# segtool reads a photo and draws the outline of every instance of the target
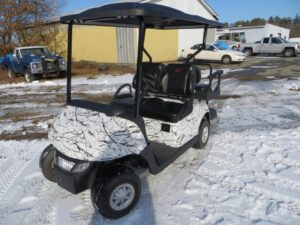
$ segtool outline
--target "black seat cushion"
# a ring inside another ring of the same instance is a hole
[[[145,94],[148,92],[158,93],[162,91],[161,81],[162,77],[164,74],[165,68],[164,64],[160,63],[159,63],[146,62],[142,63],[142,75],[143,73],[141,85],[141,90],[143,90]],[[135,74],[133,81],[133,88],[137,88],[136,80],[136,76]]]
[[[163,78],[165,82],[162,82],[163,86],[163,88],[168,95],[176,95],[190,97],[193,95],[194,91],[194,87],[196,82],[195,69],[193,66],[185,64],[169,64],[166,68],[166,74],[164,78]]]
[[[192,101],[187,101],[182,103],[178,102],[165,101],[159,98],[149,98],[147,99],[143,99],[140,106],[140,115],[149,118],[161,120],[163,121],[176,123],[191,113],[193,109],[192,105]]]

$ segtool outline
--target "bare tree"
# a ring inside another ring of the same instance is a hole
[[[19,45],[28,45],[43,44],[47,45],[51,40],[51,36],[55,35],[53,29],[46,30],[50,26],[45,26],[46,21],[50,19],[56,14],[58,9],[62,6],[62,0],[1,0],[0,17],[0,55],[11,51],[14,46]]]

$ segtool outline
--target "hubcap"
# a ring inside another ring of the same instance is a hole
[[[290,56],[294,53],[293,52],[292,50],[286,50],[286,56]]]
[[[124,183],[115,188],[112,193],[109,200],[111,208],[117,211],[120,211],[125,209],[133,202],[135,194],[135,190],[133,186],[132,185],[128,183]]]
[[[224,58],[224,63],[227,64],[230,62],[230,59],[227,57]]]
[[[208,127],[204,127],[202,134],[202,142],[205,143],[206,143],[207,140],[209,135],[209,128]]]
[[[251,52],[250,50],[246,50],[245,53],[246,56],[250,56]]]

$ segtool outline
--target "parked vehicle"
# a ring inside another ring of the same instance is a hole
[[[246,54],[246,56],[251,56],[257,54],[282,54],[287,57],[293,57],[298,56],[296,55],[300,53],[300,44],[289,42],[284,39],[277,37],[266,37],[259,41],[258,41],[254,43],[249,43],[241,44],[240,49],[240,50]]]
[[[240,48],[240,44],[246,42],[245,32],[219,32],[219,40],[225,41],[230,47],[231,49],[236,51],[237,50]]]
[[[40,160],[40,166],[45,177],[72,193],[76,194],[91,188],[91,198],[96,209],[104,216],[110,218],[118,218],[128,214],[138,201],[141,193],[141,181],[139,175],[140,170],[148,170],[152,174],[158,174],[191,147],[202,148],[207,144],[210,132],[210,123],[217,115],[216,110],[209,107],[208,103],[210,99],[220,94],[220,78],[222,71],[211,72],[208,84],[201,84],[201,71],[189,61],[202,50],[198,49],[185,63],[167,65],[157,62],[153,62],[150,53],[145,49],[144,44],[146,29],[183,29],[204,28],[205,38],[209,28],[214,28],[222,26],[219,22],[208,20],[198,16],[190,15],[174,9],[156,4],[146,3],[117,3],[88,10],[78,14],[62,17],[61,22],[68,25],[68,59],[67,82],[67,106],[55,120],[49,134],[49,138],[53,144],[47,147],[42,154]],[[99,103],[84,100],[72,99],[71,88],[72,29],[73,25],[84,25],[117,26],[138,28],[139,32],[137,60],[137,71],[132,84],[124,84],[116,92],[113,99],[110,103]],[[213,79],[217,79],[217,86],[212,90]],[[148,57],[149,62],[143,62],[143,54]],[[133,96],[132,88],[136,89]]]
[[[206,44],[204,49],[198,54],[196,56],[194,60],[208,61],[215,62],[221,62],[224,64],[229,64],[235,62],[242,62],[246,60],[245,54],[241,52],[232,50],[230,48],[225,42],[220,42],[220,41],[214,44]],[[189,56],[190,56],[198,50],[202,48],[202,44],[197,44],[188,49],[183,49],[180,55],[180,58],[183,59],[189,58]]]
[[[8,75],[11,78],[15,77],[19,75],[24,75],[27,82],[31,82],[38,78],[51,76],[64,77],[66,76],[66,61],[61,57],[51,53],[47,47],[43,46],[34,46],[30,47],[24,47],[16,48],[13,54],[9,54],[5,56],[5,57],[2,61],[2,66],[7,69]]]

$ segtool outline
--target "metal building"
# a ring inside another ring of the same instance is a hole
[[[130,28],[116,28],[91,26],[87,27],[74,26],[73,43],[73,61],[79,61],[83,60],[104,63],[109,63],[132,64],[136,62],[136,58],[138,34],[138,30]],[[203,29],[191,30],[159,30],[149,29],[146,34],[145,47],[152,56],[154,61],[168,61],[177,60],[179,54],[183,48],[187,48],[195,44],[202,42],[203,36]],[[214,20],[218,20],[219,17],[215,11],[209,6],[205,0],[122,0],[121,0],[115,2],[128,2],[153,3],[175,8],[184,12],[201,16],[208,19]],[[208,41],[213,42],[216,38],[216,29],[210,29],[208,33]],[[63,40],[66,35],[66,28],[62,26],[62,33],[60,36]]]

